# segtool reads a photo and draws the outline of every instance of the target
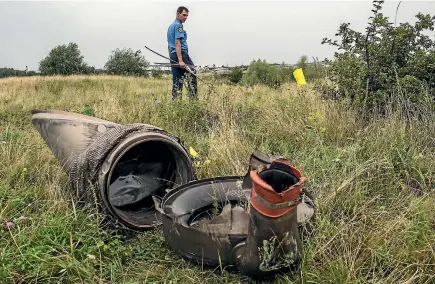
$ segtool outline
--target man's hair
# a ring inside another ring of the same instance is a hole
[[[189,11],[186,7],[182,6],[180,6],[179,8],[178,6],[177,13],[181,14],[179,13],[182,13],[185,9],[186,12],[190,12]]]

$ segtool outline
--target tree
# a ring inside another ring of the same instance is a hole
[[[397,24],[381,13],[383,1],[373,1],[372,15],[364,32],[356,31],[350,28],[350,23],[342,23],[336,35],[342,38],[340,42],[326,38],[322,39],[322,44],[329,44],[338,48],[330,68],[331,79],[337,84],[340,95],[350,97],[352,101],[356,102],[365,106],[378,108],[385,106],[394,94],[400,93],[406,96],[406,83],[412,82],[413,86],[411,94],[413,103],[424,97],[425,91],[435,97],[435,41],[425,34],[433,32],[435,18],[427,14],[418,13],[416,16],[417,20],[415,24],[403,23]],[[416,95],[415,90],[420,89],[420,95]],[[409,95],[406,99],[411,99]]]
[[[113,75],[135,75],[142,76],[147,75],[146,69],[149,65],[149,63],[142,54],[140,50],[134,51],[130,48],[126,49],[120,49],[118,48],[112,52],[108,60],[105,65],[106,72]]]
[[[299,60],[298,59],[297,66],[298,68],[302,68],[303,70],[306,69],[307,66],[309,62],[308,57],[307,55],[302,55]]]
[[[67,45],[61,45],[57,46],[50,51],[47,57],[44,58],[39,64],[39,70],[42,75],[65,75],[82,74],[86,74],[89,69],[88,65],[83,61],[83,57],[76,43],[71,42]]]

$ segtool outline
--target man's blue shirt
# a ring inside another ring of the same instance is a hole
[[[175,19],[175,21],[168,27],[167,36],[168,45],[171,53],[176,52],[175,48],[176,48],[175,44],[175,40],[179,38],[180,40],[181,46],[181,50],[186,51],[188,50],[187,39],[187,34],[183,27],[182,23],[177,19]]]

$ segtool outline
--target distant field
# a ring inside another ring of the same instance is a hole
[[[31,123],[31,109],[54,109],[85,113],[123,124],[138,122],[153,124],[181,137],[187,146],[192,146],[199,154],[199,159],[212,161],[198,168],[198,178],[245,173],[250,154],[256,149],[285,156],[307,175],[308,185],[316,194],[318,206],[316,235],[305,248],[302,269],[295,274],[278,276],[278,283],[435,283],[435,126],[433,115],[429,114],[422,120],[406,124],[399,114],[392,113],[389,118],[362,120],[343,102],[322,100],[310,85],[298,89],[295,85],[284,85],[275,90],[260,86],[251,88],[219,84],[215,85],[218,95],[209,91],[209,87],[200,82],[200,102],[188,102],[186,94],[182,102],[170,103],[171,78],[149,79],[102,76],[80,77],[42,77],[0,79],[0,283],[68,282],[75,283],[235,283],[248,281],[237,273],[207,270],[185,261],[169,250],[160,230],[146,232],[129,241],[110,237],[92,221],[92,217],[75,208],[61,196],[67,183],[65,174]],[[8,229],[7,221],[14,224]]]

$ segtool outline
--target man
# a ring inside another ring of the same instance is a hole
[[[183,24],[187,19],[189,11],[185,6],[181,6],[177,9],[176,18],[172,24],[168,28],[167,35],[168,47],[168,51],[170,55],[172,68],[171,69],[173,78],[172,99],[175,100],[182,91],[184,78],[189,78],[189,94],[191,98],[197,98],[197,82],[196,73],[194,69],[194,65],[188,53],[187,34],[183,26]],[[190,74],[186,69],[186,64],[194,74],[194,75]],[[178,65],[177,65],[172,61],[178,62]]]

